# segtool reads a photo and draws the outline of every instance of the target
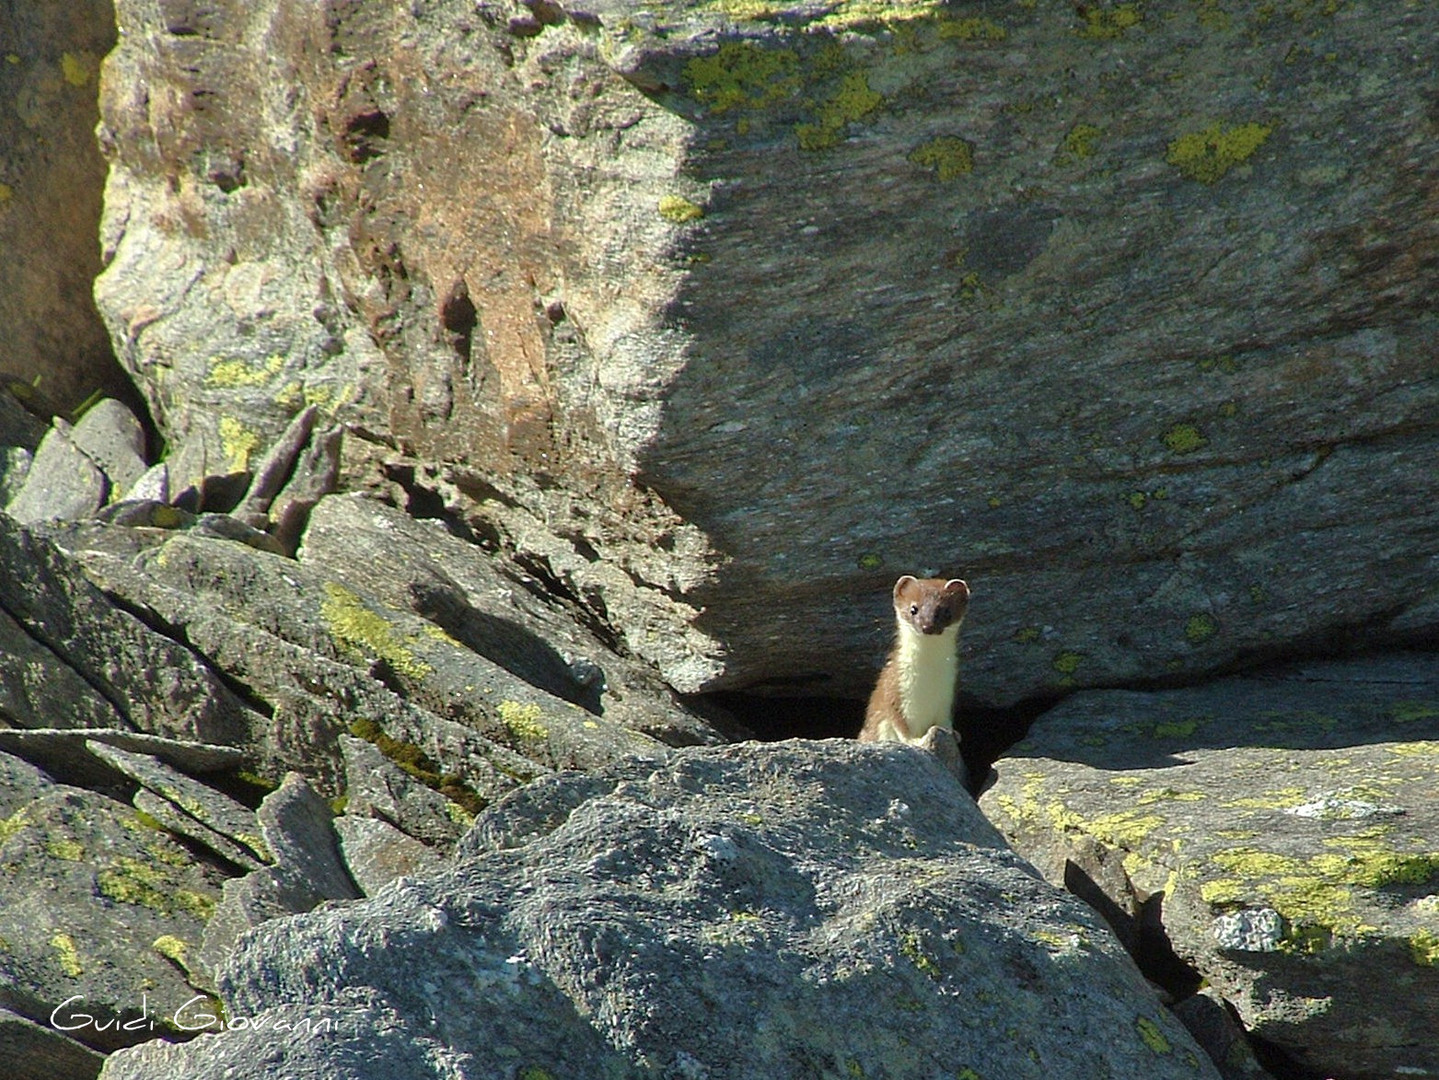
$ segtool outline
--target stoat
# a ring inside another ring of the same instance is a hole
[[[965,581],[957,579],[919,579],[908,575],[900,577],[892,590],[897,626],[895,643],[870,698],[859,740],[864,741],[897,740],[917,743],[932,726],[952,730],[952,712],[958,671],[957,636],[971,595]]]

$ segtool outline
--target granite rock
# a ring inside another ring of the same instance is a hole
[[[1112,691],[1077,694],[1039,719],[1028,739],[998,763],[999,780],[981,805],[1019,851],[1059,883],[1078,877],[1109,906],[1105,913],[1146,911],[1162,934],[1152,938],[1233,1005],[1248,1030],[1292,1056],[1295,1068],[1365,1079],[1439,1070],[1431,1029],[1439,1001],[1439,811],[1432,792],[1436,753],[1439,749],[1439,660],[1432,654],[1308,664],[1186,689],[1157,692]],[[1108,852],[1109,876],[1076,873],[1093,858],[1075,850],[1087,846]]]
[[[1062,1075],[1217,1077],[1180,1024],[1168,1015],[1093,912],[1042,882],[1006,848],[944,766],[918,748],[835,742],[683,749],[661,764],[636,760],[547,781],[498,827],[495,843],[426,878],[397,880],[367,900],[266,924],[246,936],[219,978],[229,1014],[291,1024],[335,1022],[323,1037],[261,1042],[253,1024],[181,1046],[153,1045],[111,1056],[103,1075],[110,1080],[161,1074],[175,1078],[258,1075],[388,1077],[588,1075],[740,1077],[981,1075],[1023,1078]]]

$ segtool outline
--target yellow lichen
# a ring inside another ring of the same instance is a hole
[[[157,938],[152,944],[152,949],[184,968],[188,968],[187,952],[188,946],[185,941],[173,935],[165,934]]]
[[[232,389],[267,386],[284,367],[284,357],[273,353],[258,368],[242,360],[212,360],[205,382],[206,388]]]
[[[47,842],[46,847],[47,852],[56,858],[68,861],[77,862],[82,861],[85,853],[82,844],[70,838],[57,837]]]
[[[1144,20],[1138,3],[1124,3],[1111,8],[1092,6],[1080,8],[1084,23],[1075,31],[1082,37],[1093,40],[1117,39]]]
[[[934,170],[940,181],[947,182],[967,175],[973,171],[973,153],[971,145],[963,139],[955,136],[940,136],[919,145],[907,155],[907,160],[923,168]]]
[[[1172,426],[1162,434],[1161,441],[1170,452],[1181,455],[1195,452],[1208,444],[1208,440],[1195,425],[1188,423],[1180,423]]]
[[[220,419],[218,428],[222,449],[227,461],[228,468],[233,472],[242,472],[248,470],[250,458],[259,445],[260,437],[258,433],[246,427],[238,419],[227,416]]]
[[[695,98],[717,115],[739,108],[749,109],[769,107],[797,93],[802,83],[796,73],[799,60],[795,51],[787,49],[766,49],[746,41],[724,42],[714,54],[689,60],[682,71]]]
[[[98,58],[87,50],[76,53],[64,52],[61,57],[61,70],[64,81],[72,87],[84,87],[92,81],[98,69]]]
[[[131,857],[120,857],[112,864],[96,874],[97,885],[102,895],[114,901],[141,906],[166,914],[185,912],[202,920],[208,920],[214,909],[215,898],[188,889],[177,888],[167,874],[152,865]]]
[[[1103,134],[1103,129],[1091,124],[1077,122],[1066,135],[1058,153],[1061,160],[1079,161],[1092,157],[1097,143]]]
[[[72,978],[78,978],[85,972],[74,940],[70,934],[58,932],[51,937],[49,944],[57,951],[59,964],[66,975]]]
[[[549,738],[549,731],[541,721],[543,713],[539,705],[531,703],[522,703],[511,700],[502,700],[496,708],[501,720],[514,735],[525,739],[542,740]]]
[[[706,215],[702,207],[680,196],[671,194],[664,196],[659,200],[658,209],[660,216],[666,220],[676,224],[682,224],[701,219]]]
[[[1268,137],[1273,130],[1272,125],[1249,123],[1227,128],[1216,122],[1202,131],[1179,136],[1168,144],[1166,161],[1177,168],[1186,178],[1213,185],[1233,168],[1248,159]]]
[[[1421,929],[1410,937],[1411,955],[1416,964],[1426,967],[1434,967],[1439,966],[1439,936],[1427,929]]]
[[[1218,623],[1212,616],[1206,613],[1199,613],[1190,617],[1185,624],[1184,636],[1191,644],[1198,645],[1214,637],[1218,631]]]
[[[866,73],[858,70],[850,70],[843,75],[838,89],[820,104],[816,122],[797,124],[794,129],[802,150],[814,150],[825,149],[838,143],[847,124],[865,117],[882,105],[885,98],[870,87]]]
[[[366,605],[357,594],[335,582],[325,582],[324,587],[325,597],[321,606],[321,614],[333,639],[342,646],[361,655],[368,653],[384,661],[396,672],[413,679],[420,679],[432,673],[433,668],[417,657],[397,634],[389,620]]]
[[[1063,651],[1055,656],[1052,662],[1052,666],[1054,670],[1065,676],[1072,676],[1077,671],[1083,660],[1082,654],[1072,651]]]
[[[1169,1054],[1172,1050],[1172,1045],[1156,1022],[1146,1017],[1138,1017],[1135,1025],[1141,1039],[1148,1048],[1156,1054]]]
[[[941,19],[936,26],[939,38],[966,41],[1004,41],[1008,35],[1005,28],[981,16],[959,19]]]

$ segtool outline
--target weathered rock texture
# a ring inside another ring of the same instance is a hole
[[[986,811],[1017,848],[1053,879],[1092,899],[1131,942],[1159,920],[1175,952],[1234,1005],[1248,1028],[1320,1075],[1362,1079],[1439,1072],[1433,1017],[1439,1014],[1439,810],[1433,788],[1439,754],[1439,661],[1431,656],[1309,666],[1166,693],[1098,692],[1077,695],[1041,718],[1028,741],[999,763],[999,781],[981,800]]]
[[[1439,65],[1439,8],[1371,1],[1253,8],[900,4],[601,0],[573,9],[464,1],[121,3],[122,44],[105,64],[103,110],[110,171],[98,298],[120,352],[182,460],[244,471],[306,401],[370,434],[392,477],[415,454],[456,510],[539,562],[683,691],[750,684],[861,694],[883,650],[887,587],[897,572],[961,572],[975,585],[967,689],[990,702],[1059,687],[1214,669],[1254,651],[1282,650],[1336,630],[1412,633],[1435,626],[1436,476],[1435,294],[1439,173],[1430,73]]]
[[[480,818],[453,867],[433,877],[398,882],[367,901],[266,925],[246,938],[220,980],[230,1016],[248,1023],[179,1048],[158,1043],[110,1057],[104,1077],[345,1076],[356,1078],[603,1076],[621,1077],[1002,1076],[1215,1077],[1212,1067],[1155,997],[1093,912],[1043,883],[1007,849],[938,760],[910,747],[789,743],[679,751],[665,764],[635,762],[543,780]]]
[[[125,383],[91,294],[92,280],[101,268],[97,238],[106,166],[95,143],[99,62],[115,42],[115,15],[112,0],[80,0],[74,3],[7,3],[0,10],[0,252],[0,380],[16,387],[43,416],[51,410],[68,412],[97,390],[118,391]]]

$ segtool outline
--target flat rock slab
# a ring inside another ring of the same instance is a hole
[[[256,813],[223,793],[172,768],[150,754],[136,753],[99,742],[87,743],[91,752],[141,784],[208,829],[221,834],[248,849],[253,857],[266,862],[274,861],[262,835]]]
[[[335,826],[346,867],[366,896],[372,896],[383,886],[398,877],[419,875],[439,869],[441,860],[432,849],[389,823],[380,819],[346,814],[336,819]]]
[[[63,1035],[51,1027],[36,1023],[0,1007],[0,1041],[7,1080],[92,1080],[99,1073],[104,1061],[103,1055]]]
[[[198,947],[204,927],[219,897],[223,875],[122,803],[96,793],[54,783],[29,764],[0,753],[0,908],[0,1004],[38,1023],[49,1024],[57,1008],[69,1036],[103,1052],[159,1036],[174,1030],[173,1015],[196,995],[173,960]]]
[[[291,1075],[367,1078],[546,1076],[793,1078],[808,1076],[982,1076],[1025,1080],[1102,1075],[1195,1080],[1218,1077],[1197,1046],[1161,1005],[1093,911],[1043,882],[1007,848],[944,766],[919,748],[843,742],[686,748],[663,763],[631,759],[590,775],[547,777],[479,819],[495,818],[489,847],[431,877],[392,883],[370,899],[264,925],[246,936],[219,980],[230,1014],[290,1023],[338,1021],[323,1038],[261,1040],[254,1025],[180,1046],[153,1045],[110,1058],[108,1080]]]
[[[98,727],[131,726],[150,733],[207,743],[237,745],[261,723],[192,650],[157,632],[111,602],[55,543],[0,513],[0,606],[27,635],[54,655],[56,663],[70,668],[117,712],[120,718],[88,725]],[[65,716],[41,715],[34,727],[64,727],[72,722]]]
[[[0,750],[16,754],[44,767],[49,762],[69,763],[81,755],[92,757],[85,743],[92,741],[137,754],[149,755],[180,770],[191,773],[205,773],[237,768],[246,761],[246,753],[239,748],[176,739],[123,729],[70,728],[0,730]]]
[[[104,398],[88,408],[75,424],[70,437],[75,446],[95,463],[107,479],[107,493],[112,495],[127,492],[147,470],[144,457],[146,446],[145,435],[140,423],[128,407],[113,398]]]
[[[72,441],[67,427],[57,423],[45,436],[36,452],[22,489],[4,510],[17,521],[27,524],[56,520],[75,520],[92,516],[104,505],[109,489],[105,476],[95,462]]]
[[[1111,854],[1140,898],[1163,894],[1163,923],[1175,950],[1235,1006],[1249,1029],[1292,1052],[1306,1067],[1350,1078],[1439,1071],[1433,1023],[1439,1012],[1439,803],[1434,794],[1439,758],[1439,657],[1403,655],[1333,664],[1315,664],[1183,690],[1152,693],[1079,693],[1040,718],[1028,738],[998,763],[999,780],[981,804],[1019,851],[1057,880],[1095,864],[1085,844]],[[1111,884],[1104,898],[1121,910],[1127,898]]]

